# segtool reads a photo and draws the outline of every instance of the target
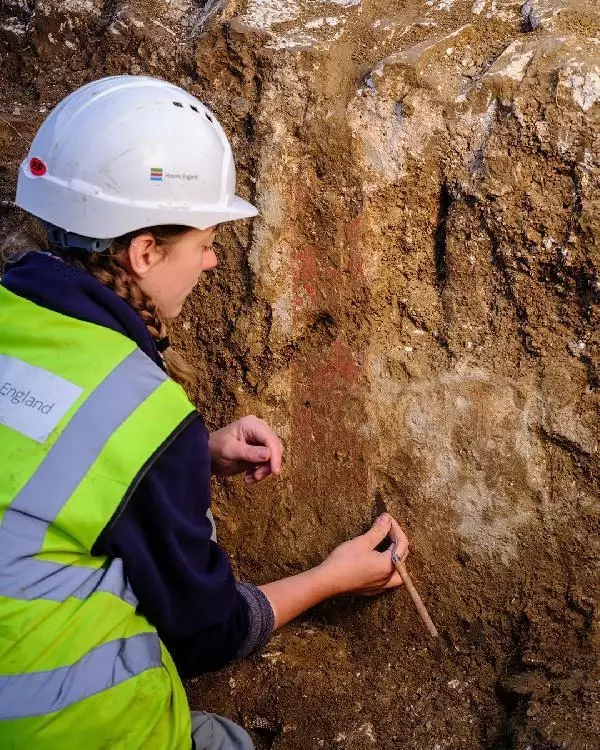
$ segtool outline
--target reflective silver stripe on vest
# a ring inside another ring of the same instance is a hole
[[[73,565],[67,566],[44,560],[25,558],[4,562],[4,556],[0,550],[0,595],[19,600],[45,599],[62,602],[71,597],[83,600],[92,594],[99,591],[109,593],[131,604],[134,608],[138,606],[138,601],[124,573],[122,560],[117,558],[110,561],[109,565],[100,569]]]
[[[112,566],[100,570],[78,566],[65,566],[35,559],[33,555],[40,552],[48,528],[93,465],[110,437],[131,415],[168,377],[141,351],[136,349],[116,367],[88,397],[59,436],[41,464],[7,509],[0,523],[0,594],[19,599],[47,598],[61,602],[70,596],[84,598],[95,590],[109,591],[127,601],[136,600],[124,577],[119,582],[117,573],[124,571]]]
[[[99,693],[155,667],[160,667],[162,663],[160,643],[156,633],[143,633],[128,638],[107,642],[93,649],[73,665],[50,670],[12,675],[0,675],[0,720],[16,719],[38,716],[64,709],[76,702]]]
[[[120,363],[90,395],[71,419],[37,470],[10,505],[0,527],[0,533],[14,529],[19,536],[19,551],[25,554],[40,550],[48,525],[55,519],[66,502],[86,475],[111,436],[131,415],[168,377],[141,350],[136,350]],[[19,514],[44,521],[44,524],[30,526],[23,540],[24,528]],[[30,549],[23,550],[22,544],[25,540]],[[5,540],[0,536],[0,548]]]

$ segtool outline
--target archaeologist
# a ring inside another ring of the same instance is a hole
[[[44,237],[10,259],[0,286],[0,442],[3,458],[0,492],[0,747],[42,750],[119,748],[168,750],[252,748],[246,731],[227,719],[189,710],[181,678],[220,668],[261,648],[275,629],[327,597],[342,594],[374,594],[401,584],[388,552],[373,549],[389,534],[403,558],[409,545],[399,525],[383,514],[368,532],[339,546],[319,566],[298,575],[258,587],[235,581],[227,555],[216,542],[210,514],[210,475],[244,473],[249,484],[280,472],[282,444],[262,420],[249,416],[210,434],[180,384],[187,384],[191,370],[170,345],[164,322],[176,316],[201,275],[218,264],[213,243],[218,224],[256,215],[256,208],[235,195],[235,173],[229,141],[213,115],[196,98],[166,82],[144,77],[118,76],[89,83],[63,100],[42,124],[19,171],[16,203],[39,221]]]

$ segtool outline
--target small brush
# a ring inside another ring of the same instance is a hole
[[[392,545],[392,561],[408,592],[418,613],[431,636],[438,637],[438,632],[420,596],[413,583],[404,563],[399,557],[396,552],[397,540],[388,535],[380,544],[376,549],[380,551],[384,551]],[[375,509],[377,516],[387,513],[387,508],[379,491],[377,491],[375,497]]]

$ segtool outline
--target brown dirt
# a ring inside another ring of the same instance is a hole
[[[377,488],[412,537],[409,568],[441,633],[438,644],[428,638],[403,591],[372,600],[327,602],[275,636],[261,656],[189,683],[191,704],[236,718],[252,732],[260,749],[348,748],[591,750],[600,746],[599,625],[598,307],[600,291],[600,149],[599,12],[585,1],[531,0],[525,13],[510,0],[363,1],[362,5],[303,2],[280,23],[268,21],[274,2],[227,2],[207,21],[192,0],[159,4],[150,0],[14,1],[1,5],[0,39],[4,85],[0,100],[0,194],[4,230],[22,220],[10,205],[17,166],[46,111],[76,85],[106,73],[143,72],[165,77],[193,91],[214,109],[233,141],[242,193],[259,204],[262,216],[253,223],[223,228],[220,266],[191,299],[174,334],[200,373],[195,399],[211,426],[244,412],[257,412],[276,425],[287,443],[287,462],[281,480],[248,491],[235,481],[214,485],[221,537],[241,576],[259,583],[315,564],[336,544],[367,526]]]

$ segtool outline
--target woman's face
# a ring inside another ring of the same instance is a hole
[[[212,244],[215,238],[217,226],[202,230],[192,229],[168,242],[168,246],[158,247],[153,236],[147,233],[138,236],[131,243],[129,249],[129,259],[138,284],[144,293],[148,295],[166,318],[174,318],[179,314],[184,302],[197,283],[202,272],[215,268],[218,262]]]

